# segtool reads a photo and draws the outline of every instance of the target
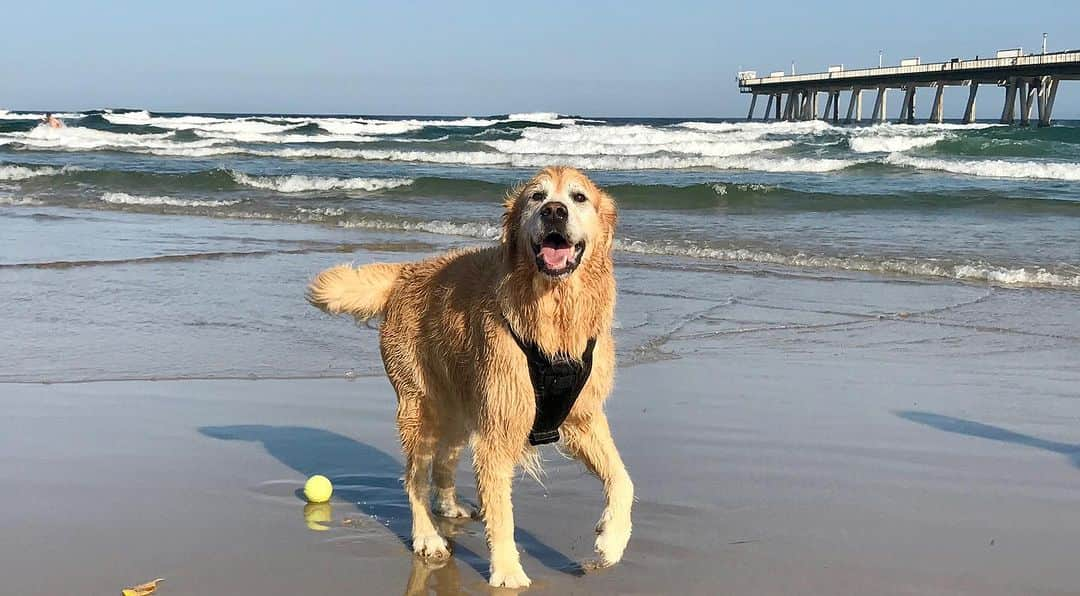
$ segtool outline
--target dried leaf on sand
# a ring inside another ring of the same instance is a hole
[[[123,589],[121,593],[124,596],[147,596],[156,592],[158,584],[165,580],[162,578],[158,578],[145,583],[128,588]]]

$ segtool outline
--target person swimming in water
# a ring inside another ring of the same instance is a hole
[[[64,126],[63,122],[59,119],[52,115],[52,113],[46,113],[43,119],[43,123],[47,124],[48,127],[53,128],[63,128]]]

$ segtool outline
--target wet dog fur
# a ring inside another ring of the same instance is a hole
[[[615,362],[612,325],[616,291],[611,254],[617,217],[614,200],[582,173],[566,167],[549,167],[507,195],[499,244],[487,248],[457,251],[418,262],[334,267],[319,274],[309,286],[308,300],[329,313],[347,313],[361,320],[381,316],[380,345],[385,368],[398,397],[397,422],[405,459],[405,487],[413,516],[412,537],[415,554],[436,560],[450,556],[448,542],[438,532],[431,516],[468,517],[474,513],[458,500],[455,490],[455,469],[464,446],[471,445],[481,511],[491,555],[489,584],[520,589],[531,584],[520,563],[514,535],[511,489],[516,467],[527,463],[533,451],[526,440],[535,416],[534,394],[525,357],[507,327],[549,355],[581,355],[591,337],[596,339],[591,375],[561,429],[563,450],[579,460],[603,482],[606,504],[596,528],[597,564],[608,567],[620,561],[630,536],[633,485],[613,441],[602,405],[612,390]],[[436,492],[430,509],[432,484]]]

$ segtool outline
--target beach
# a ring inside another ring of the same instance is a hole
[[[615,195],[621,210],[616,248],[616,388],[607,405],[613,433],[636,487],[633,534],[623,562],[611,569],[590,570],[594,525],[604,503],[600,483],[552,447],[545,447],[542,483],[522,474],[513,489],[517,536],[534,594],[1077,594],[1080,544],[1080,291],[1080,137],[1074,124],[1040,130],[1002,127],[832,127],[820,122],[765,124],[712,121],[598,120],[549,113],[466,118],[209,115],[100,110],[65,114],[65,132],[41,131],[31,113],[0,112],[0,391],[6,414],[0,418],[0,592],[25,595],[106,594],[162,576],[162,596],[221,594],[487,594],[488,553],[478,521],[447,523],[455,555],[438,569],[412,557],[392,392],[378,354],[378,323],[331,317],[305,303],[304,288],[315,273],[334,264],[413,260],[497,240],[501,195],[543,161],[579,164]],[[329,506],[309,506],[298,491],[312,474],[328,475],[336,489]],[[463,461],[458,490],[475,504],[475,482]]]
[[[742,268],[701,261],[643,262],[631,256],[617,262],[620,291],[617,338],[622,362],[608,410],[617,440],[637,487],[633,536],[624,562],[612,569],[583,573],[603,497],[598,482],[552,449],[546,449],[544,485],[522,476],[515,485],[515,511],[523,563],[535,582],[530,593],[715,594],[1070,594],[1080,582],[1074,554],[1080,542],[1080,469],[1075,388],[1079,380],[1076,293]],[[143,380],[3,384],[7,412],[2,421],[0,552],[6,591],[19,594],[104,593],[163,576],[162,594],[488,593],[483,529],[477,522],[453,523],[454,558],[443,567],[429,570],[405,545],[410,523],[393,420],[394,393],[375,368],[356,370],[376,348],[375,331],[315,312],[300,297],[305,274],[341,257],[317,252],[283,256],[305,261],[286,268],[272,258],[249,258],[224,297],[236,299],[237,318],[255,301],[281,306],[263,324],[300,317],[327,342],[319,354],[354,372],[336,378]],[[182,331],[162,323],[154,351],[199,346],[188,366],[207,354],[240,365],[261,353],[218,354],[200,333],[211,324]],[[307,512],[297,490],[315,472],[329,476],[337,488],[329,508]],[[130,267],[147,284],[189,264],[169,262],[87,268],[107,288],[110,271]],[[14,275],[31,275],[34,288],[48,288],[50,276],[70,278],[71,268],[0,272],[10,290]],[[234,273],[234,258],[206,260],[203,282]],[[349,253],[358,262],[424,255],[379,249]],[[133,340],[121,329],[96,336],[98,352]],[[475,484],[464,465],[458,479],[463,497],[475,503]],[[56,318],[48,304],[34,302],[39,318]],[[4,327],[35,316],[7,312]],[[33,353],[11,372],[33,370]],[[52,359],[74,364],[62,351]]]

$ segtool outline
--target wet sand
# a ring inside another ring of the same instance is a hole
[[[620,368],[609,408],[613,429],[637,488],[633,536],[624,562],[614,569],[584,574],[603,497],[599,483],[549,448],[544,486],[522,477],[514,496],[519,541],[536,594],[1080,594],[1080,293],[971,285],[619,253],[616,341]],[[436,570],[411,557],[391,388],[380,372],[375,328],[328,317],[304,304],[301,290],[312,273],[338,262],[413,259],[446,247],[445,237],[124,214],[92,217],[93,235],[71,233],[66,215],[44,213],[24,222],[42,245],[41,263],[78,261],[86,266],[14,266],[0,269],[0,381],[0,568],[0,594],[115,594],[124,586],[163,576],[162,596],[441,593],[486,594],[487,554],[479,523],[452,523],[454,558]],[[331,476],[338,489],[329,508],[307,508],[296,492],[308,474]],[[475,486],[465,465],[458,484],[466,500],[475,501]]]
[[[622,342],[635,342],[634,329],[646,320],[654,333],[626,356],[609,409],[614,431],[638,490],[633,537],[623,563],[613,569],[583,574],[603,496],[597,481],[549,449],[544,487],[525,477],[515,485],[515,511],[523,562],[538,594],[1076,594],[1080,585],[1080,446],[1076,326],[1068,325],[1076,298],[1069,294],[1025,293],[967,286],[709,274],[715,283],[705,292],[694,269],[658,271],[626,267],[619,314]],[[394,396],[385,378],[351,379],[142,381],[0,386],[6,413],[0,420],[0,572],[6,594],[115,594],[123,586],[163,576],[162,596],[194,595],[486,593],[487,552],[478,522],[450,523],[455,557],[437,570],[412,557],[405,544],[410,524],[393,424]],[[315,472],[330,476],[338,489],[329,508],[307,508],[295,491]],[[475,503],[475,486],[464,466],[459,489]],[[659,291],[644,290],[635,277],[646,276]]]

